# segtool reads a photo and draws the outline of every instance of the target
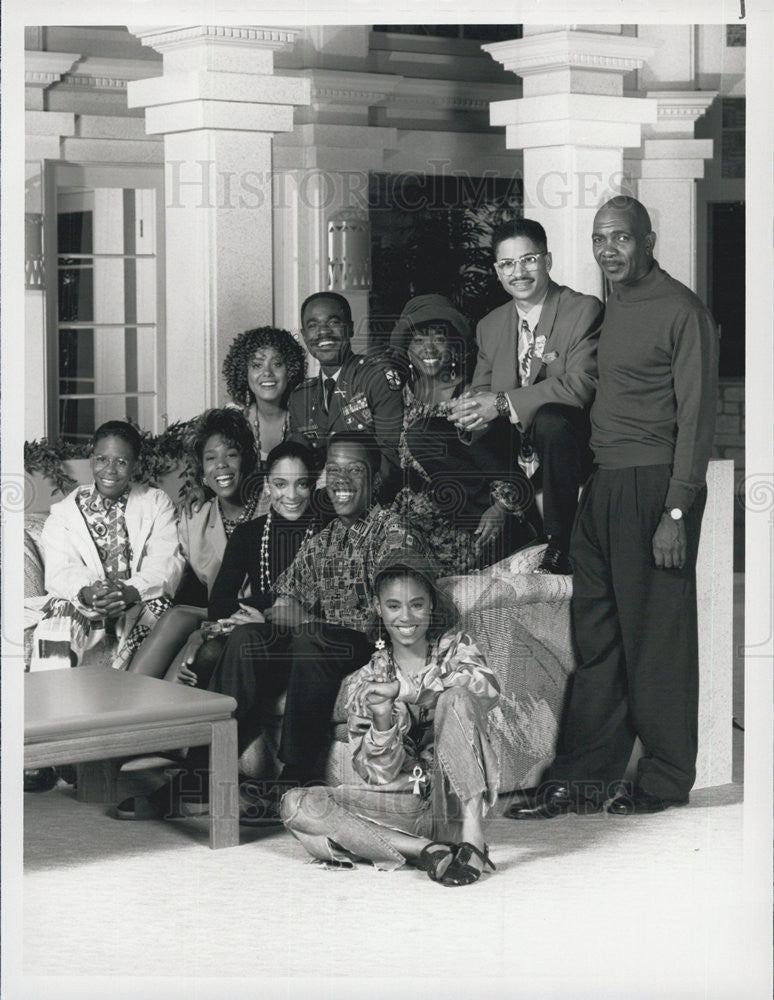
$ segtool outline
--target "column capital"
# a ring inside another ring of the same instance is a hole
[[[135,27],[130,30],[141,40],[163,54],[163,75],[130,82],[127,88],[127,106],[146,108],[145,122],[147,134],[167,134],[205,130],[276,133],[293,130],[293,106],[309,104],[310,81],[273,74],[273,51],[292,43],[299,31],[292,29],[249,27],[194,26],[190,27],[150,28]]]
[[[657,107],[657,122],[644,126],[643,133],[644,138],[693,138],[695,121],[703,115],[719,94],[715,91],[665,91],[651,90],[646,92],[646,98],[656,101]]]
[[[653,46],[637,38],[606,33],[574,30],[568,28],[531,35],[518,39],[484,45],[482,49],[487,52],[507,70],[515,73],[523,78],[524,96],[561,91],[601,93],[622,93],[624,74],[642,67],[644,63],[654,52]]]
[[[25,51],[25,107],[32,110],[43,110],[43,92],[51,85],[58,82],[81,58],[80,54],[70,53],[39,51]]]
[[[273,66],[273,52],[293,46],[302,29],[289,27],[203,25],[183,26],[157,26],[129,25],[128,30],[144,44],[154,49],[164,57],[165,68],[224,70],[271,73]],[[256,61],[256,51],[264,50],[266,58]]]

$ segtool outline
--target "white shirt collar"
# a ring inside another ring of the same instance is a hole
[[[530,330],[534,331],[538,322],[549,290],[547,289],[540,301],[532,306],[526,311],[522,310],[515,302],[520,326],[522,320],[526,319],[529,325]]]

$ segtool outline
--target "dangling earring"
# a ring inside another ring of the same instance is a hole
[[[451,359],[450,372],[450,376],[452,380],[456,378],[457,371],[456,370],[456,366],[457,358],[456,354],[453,354]]]

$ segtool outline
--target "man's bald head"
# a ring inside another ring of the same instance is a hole
[[[597,213],[598,217],[601,213],[611,210],[615,210],[626,213],[631,220],[634,229],[638,235],[645,235],[652,232],[652,223],[648,212],[644,205],[632,196],[618,195],[610,199],[600,207]]]

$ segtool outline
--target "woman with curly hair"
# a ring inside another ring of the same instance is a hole
[[[287,437],[289,424],[287,405],[289,394],[305,377],[306,356],[303,348],[287,330],[265,326],[247,330],[235,337],[224,360],[222,370],[228,394],[235,406],[239,407],[252,429],[258,461],[258,471],[265,472],[265,461],[269,452]],[[193,488],[186,497],[183,510],[188,514],[199,510],[205,498],[202,488]],[[265,514],[268,509],[268,496],[264,495],[260,502],[260,513]]]
[[[242,409],[254,433],[261,462],[265,462],[268,453],[287,436],[288,418],[287,403],[290,392],[305,378],[305,353],[302,347],[288,331],[267,326],[248,330],[234,338],[223,364],[223,373],[228,393],[233,402]]]
[[[131,671],[163,678],[172,662],[176,663],[206,615],[208,598],[220,568],[227,541],[236,527],[256,517],[261,485],[253,475],[257,462],[253,433],[245,417],[234,408],[209,409],[199,417],[192,428],[189,447],[196,474],[209,497],[195,513],[181,512],[178,528],[179,545],[187,565],[187,577],[175,594],[175,605],[165,613],[137,652],[130,667]]]

